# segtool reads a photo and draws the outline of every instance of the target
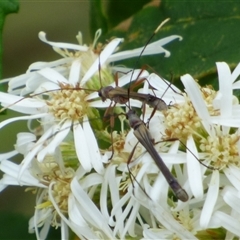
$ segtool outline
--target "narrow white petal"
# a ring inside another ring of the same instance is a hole
[[[68,84],[69,82],[63,75],[56,71],[50,68],[46,68],[39,70],[38,73],[47,79],[53,82],[54,83],[58,84],[59,82],[63,83]]]
[[[37,137],[32,133],[26,132],[22,132],[17,134],[17,139],[16,143],[18,146],[33,142],[34,141],[36,141]]]
[[[103,174],[104,170],[103,164],[102,162],[101,155],[96,138],[93,132],[88,120],[86,116],[85,116],[83,120],[83,130],[85,133],[85,135],[87,143],[89,143],[88,147],[91,159],[91,162],[93,167],[99,174]]]
[[[170,83],[170,82],[154,73],[153,73],[149,75],[148,80],[152,87],[160,91],[161,89],[164,92],[167,88],[168,93],[172,94],[181,93],[181,91],[175,86]],[[174,92],[175,91],[177,92]]]
[[[25,185],[28,186],[31,184],[24,184],[23,182],[19,182],[17,179],[9,175],[6,175],[6,173],[0,181],[2,186],[1,189],[2,190],[9,186],[21,186]]]
[[[20,165],[18,165],[14,163],[7,160],[3,160],[1,163],[0,168],[2,172],[3,172],[14,179],[12,180],[17,180],[18,174],[20,170]],[[26,170],[23,174],[21,179],[19,180],[21,181],[17,181],[17,185],[38,186],[36,187],[39,187],[43,188],[47,187],[42,184],[38,182],[40,181],[33,176],[32,176],[28,170]],[[10,180],[7,178],[4,180],[4,177],[3,180],[3,181]]]
[[[90,144],[91,143],[87,142],[84,132],[82,128],[81,124],[74,124],[73,129],[75,146],[76,152],[79,160],[83,168],[88,172],[92,169],[92,165],[89,151],[88,144]]]
[[[6,153],[0,154],[0,163],[2,160],[6,160],[18,154],[19,153],[15,150],[11,151]]]
[[[101,189],[100,201],[100,205],[101,211],[105,217],[109,219],[110,215],[109,216],[108,201],[108,188],[109,186],[109,191],[111,195],[112,206],[116,206],[115,205],[120,199],[119,192],[119,188],[116,175],[116,165],[109,165],[106,170],[105,174],[104,175],[103,181]],[[116,214],[117,218],[119,218],[122,213],[122,209],[120,207],[118,212],[117,210]],[[121,228],[123,229],[123,224]]]
[[[182,39],[181,37],[176,35],[172,35],[172,36],[167,37],[154,42],[147,45],[144,51],[143,50],[142,56],[147,55],[159,54],[164,53],[166,58],[170,56],[170,52],[163,48],[162,46],[168,43],[173,40],[178,39]],[[136,49],[124,51],[111,55],[108,60],[109,62],[113,62],[129,58],[135,57],[139,57],[139,56],[144,48],[145,47],[141,47]]]
[[[71,193],[68,199],[68,209],[69,219],[74,223],[77,225],[81,226],[82,227],[87,227],[88,225],[82,216],[80,211],[79,210],[77,206],[76,200],[72,194]]]
[[[45,92],[48,91],[56,90],[56,91],[60,90],[60,88],[59,84],[57,84],[53,82],[48,81],[46,82],[45,82],[38,86],[38,87],[34,92],[34,94],[41,94],[42,92],[43,96]]]
[[[29,164],[37,154],[43,147],[43,143],[51,136],[52,136],[52,128],[49,128],[40,138],[30,151],[27,154],[23,160],[21,164],[21,167],[18,178],[20,179],[22,174],[28,166]]]
[[[132,206],[131,211],[131,213],[128,218],[123,231],[121,233],[120,237],[123,239],[128,232],[131,237],[136,237],[137,235],[136,236],[134,229],[135,231],[135,224],[137,216],[140,206],[141,205],[137,202]]]
[[[124,226],[124,229],[121,229],[122,225],[122,223],[126,221],[132,210],[135,205],[139,210],[140,205],[139,204],[135,199],[131,198],[130,200],[125,207],[123,212],[120,218],[116,219],[116,224],[114,230],[115,235],[118,231],[122,240],[125,236],[126,232],[126,228]],[[136,214],[134,214],[133,216],[135,219],[136,215]],[[112,216],[114,213],[114,211],[112,211]],[[115,206],[113,210],[115,209],[116,209],[116,206]]]
[[[81,87],[82,86],[95,74],[99,67],[99,63],[101,67],[102,66],[113,52],[114,52],[116,48],[122,40],[123,39],[117,38],[115,38],[107,45],[101,53],[100,55],[91,66],[86,73],[82,79],[80,85],[81,83]]]
[[[238,63],[238,64],[233,71],[231,77],[232,83],[237,79],[240,74],[240,63]]]
[[[159,173],[155,180],[152,188],[150,194],[152,200],[155,201],[161,202],[161,205],[165,207],[167,207],[167,199],[168,195],[169,187],[166,187],[167,185],[166,179],[164,178],[163,174]]]
[[[213,218],[217,218],[220,222],[222,227],[233,233],[237,236],[240,237],[240,230],[239,232],[240,221],[230,216],[225,213],[218,211],[217,211],[213,214]]]
[[[69,77],[69,83],[73,85],[73,86],[77,86],[76,85],[79,81],[80,72],[81,68],[81,64],[79,60],[75,60],[75,62],[74,60],[71,66]]]
[[[221,101],[220,108],[221,116],[227,117],[225,116],[231,116],[232,112],[232,93],[231,76],[231,72],[229,66],[224,62],[217,62],[216,64],[217,66],[219,82],[219,90],[222,95],[221,96],[220,103]]]
[[[210,116],[207,109],[206,105],[203,99],[199,88],[193,78],[188,74],[181,76],[181,80],[184,85],[185,88],[187,93],[190,98],[195,109],[198,115],[202,120],[202,122],[205,128],[211,136],[211,127],[209,124],[210,120]]]
[[[39,86],[40,85],[45,82],[47,81],[49,81],[37,72],[34,72],[28,75],[30,76],[28,77],[25,85],[26,87],[23,88],[21,92],[21,95],[26,95],[26,94],[34,92]],[[32,74],[35,73],[37,74]]]
[[[46,38],[46,33],[41,31],[42,32],[39,32],[38,36],[40,40],[52,46],[53,47],[61,48],[65,49],[69,49],[83,51],[87,51],[88,49],[88,47],[86,46],[82,46],[74,44],[64,43],[60,42],[56,42],[48,41]]]
[[[36,69],[39,70],[45,68],[58,67],[67,63],[73,60],[71,59],[73,58],[63,58],[50,62],[35,62],[31,64],[28,68],[27,73],[31,73],[32,71],[36,71]]]
[[[0,92],[0,100],[2,107],[3,107],[14,110],[15,111],[26,114],[35,114],[39,113],[41,108],[42,108],[47,105],[43,102],[36,99],[17,96],[2,92]]]
[[[14,77],[10,79],[9,84],[8,86],[10,90],[7,91],[10,92],[12,88],[13,89],[18,88],[21,86],[25,85],[26,81],[29,76],[29,74],[21,74],[21,75]],[[35,75],[37,74],[35,73],[30,73]]]
[[[215,124],[225,126],[227,127],[231,127],[240,128],[240,125],[239,116],[232,116],[228,118],[228,117],[212,116],[211,115],[210,120],[211,122]]]
[[[61,126],[59,130],[58,126],[52,127],[53,128],[52,133],[52,141],[51,138],[49,144],[40,151],[37,156],[38,161],[43,161],[43,160],[47,153],[48,154],[53,155],[55,151],[55,150],[61,143],[65,138],[69,132],[71,127],[72,123],[71,121],[65,121]]]
[[[201,214],[200,221],[200,225],[203,229],[207,229],[217,200],[218,199],[219,187],[219,179],[220,181],[219,175],[219,171],[213,171],[207,194],[206,200],[205,200]]]
[[[141,240],[157,239],[172,239],[176,238],[174,237],[174,233],[168,230],[162,229],[156,229],[152,228],[154,229],[145,228],[143,232],[144,238]]]
[[[123,207],[129,204],[129,200],[131,196],[131,193],[128,191],[125,195],[116,202],[112,209],[111,214],[109,221],[109,225],[111,226],[115,226],[114,229],[114,235],[117,234],[118,230],[120,232],[124,231],[123,230],[124,225],[123,224],[126,216],[122,215],[124,214],[122,213],[119,214],[119,209],[122,209],[123,212]],[[124,209],[124,211],[126,211],[125,208]]]
[[[82,206],[85,210],[93,222],[98,226],[99,230],[101,230],[106,234],[109,239],[112,239],[113,235],[111,230],[107,223],[107,219],[105,219],[94,203],[92,201],[87,194],[81,187],[76,178],[74,178],[71,183],[71,189],[73,194],[76,198],[78,202],[78,204]]]
[[[144,201],[144,202],[139,199],[138,201],[144,206],[151,211],[160,223],[167,229],[171,231],[176,233],[181,239],[197,239],[192,233],[187,230],[176,220],[173,217],[170,213],[170,212],[166,210],[163,206],[157,203],[150,200]]]
[[[222,195],[224,200],[233,210],[238,212],[239,214],[240,212],[240,208],[239,201],[240,201],[238,192],[234,188],[230,187],[226,186],[228,187],[223,188],[225,189],[223,190],[221,195]]]
[[[226,168],[223,170],[225,174],[229,180],[238,191],[240,191],[240,171],[237,167],[233,166],[230,165],[228,168]]]
[[[188,172],[189,180],[190,187],[192,192],[195,197],[201,199],[203,196],[203,190],[202,179],[201,168],[200,164],[196,158],[197,157],[198,159],[198,152],[192,136],[189,136],[187,140],[187,148],[191,150],[189,152],[187,149],[187,168]]]
[[[11,118],[1,122],[0,125],[0,129],[10,123],[20,120],[25,120],[34,119],[41,118],[47,115],[49,113],[40,113],[42,114],[38,114],[31,116],[23,116]]]
[[[61,220],[65,222],[73,231],[79,238],[83,238],[83,236],[87,238],[88,239],[95,239],[96,237],[91,230],[92,229],[85,227],[87,226],[82,227],[76,224],[70,220],[69,221],[61,211],[59,208],[59,207],[55,201],[55,200],[52,195],[52,191],[51,190],[53,186],[56,183],[52,182],[49,187],[49,192],[48,190],[50,200],[52,203],[55,209],[61,218]]]
[[[62,240],[69,239],[69,232],[67,224],[62,220],[64,219],[61,219],[61,238]]]

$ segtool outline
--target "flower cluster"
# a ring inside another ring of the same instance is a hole
[[[80,45],[64,43],[49,42],[44,32],[39,33],[39,38],[51,46],[62,58],[51,63],[41,62],[33,63],[25,74],[9,79],[8,93],[0,92],[0,102],[3,107],[25,114],[25,116],[10,118],[0,123],[0,129],[15,121],[28,120],[29,132],[18,133],[14,151],[0,154],[0,170],[5,174],[0,181],[0,191],[11,185],[24,185],[36,195],[36,206],[34,214],[29,223],[29,232],[35,232],[38,239],[46,239],[50,226],[61,227],[62,239],[69,239],[69,229],[81,239],[171,239],[175,238],[184,239],[211,238],[212,234],[219,236],[223,232],[217,229],[223,228],[227,238],[240,237],[238,229],[240,214],[237,203],[239,199],[238,181],[239,167],[239,102],[233,94],[233,89],[238,89],[240,85],[236,79],[240,73],[240,64],[232,73],[226,63],[217,63],[220,90],[216,91],[209,86],[201,87],[188,73],[180,78],[186,88],[184,92],[171,85],[168,81],[144,70],[121,68],[118,81],[118,87],[122,87],[130,82],[140,79],[144,86],[137,91],[164,99],[168,107],[162,111],[156,110],[154,116],[152,107],[145,106],[142,117],[149,119],[147,132],[150,141],[176,179],[186,191],[189,197],[188,201],[182,203],[171,191],[165,178],[145,148],[138,142],[124,115],[130,106],[139,108],[149,101],[130,100],[128,104],[119,104],[113,108],[107,108],[113,103],[108,99],[104,102],[98,97],[98,92],[102,86],[116,87],[113,76],[120,68],[114,67],[110,63],[123,59],[138,56],[144,48],[114,53],[123,39],[117,38],[105,45],[97,43],[102,31],[98,30],[92,46],[83,45],[81,34],[76,35]],[[173,40],[182,38],[178,36],[171,36],[148,45],[143,54],[163,53],[167,56],[171,55],[163,46]],[[24,157],[19,165],[15,163],[10,158],[20,154]],[[120,127],[116,128],[112,121],[117,115]]]

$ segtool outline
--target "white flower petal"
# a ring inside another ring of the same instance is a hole
[[[239,168],[230,165],[228,168],[226,168],[223,170],[225,174],[229,180],[238,191],[240,191],[240,172]]]
[[[216,64],[217,66],[219,82],[219,90],[222,95],[221,99],[220,100],[221,104],[220,105],[220,110],[221,116],[228,117],[226,116],[231,116],[232,112],[232,93],[231,76],[231,72],[229,66],[224,62],[217,62]]]
[[[240,74],[240,63],[238,63],[238,64],[233,71],[231,77],[232,83],[235,81]],[[234,87],[234,84],[233,85]]]
[[[81,64],[79,60],[75,60],[75,62],[74,60],[71,66],[69,77],[69,83],[74,86],[76,86],[76,85],[79,81],[80,72],[81,68]]]
[[[103,174],[104,170],[102,162],[101,155],[96,138],[93,132],[89,122],[86,116],[85,116],[83,120],[83,130],[85,133],[85,135],[87,143],[92,144],[88,146],[90,155],[93,168],[100,174]]]
[[[2,92],[0,92],[0,101],[2,106],[19,112],[27,114],[35,114],[39,113],[41,108],[43,108],[46,104],[36,99],[21,97],[17,96]]]
[[[211,122],[215,124],[224,126],[228,127],[231,127],[240,128],[240,124],[239,117],[237,116],[225,117],[215,116],[211,116],[210,119]]]
[[[143,202],[141,199],[138,199],[139,202],[153,213],[153,214],[162,225],[167,229],[171,231],[176,233],[181,239],[197,239],[192,233],[187,230],[176,220],[173,217],[163,206],[146,198],[148,200]]]
[[[61,220],[65,222],[73,231],[79,238],[83,238],[83,236],[87,238],[87,239],[90,238],[90,240],[93,236],[93,240],[96,236],[93,233],[91,229],[87,227],[86,226],[82,227],[76,224],[70,220],[67,219],[63,213],[62,213],[57,204],[55,201],[55,199],[53,198],[51,190],[53,185],[56,183],[52,182],[49,187],[49,197],[52,203],[55,208],[55,209],[61,218]]]
[[[10,177],[14,180],[16,180],[17,184],[15,185],[21,185],[34,186],[44,188],[46,188],[46,186],[40,183],[39,180],[32,176],[28,170],[24,171],[24,172],[20,180],[17,180],[20,169],[20,165],[18,165],[14,163],[7,160],[3,160],[0,165],[0,167],[1,171],[5,173],[6,178],[4,178],[2,179],[3,183],[8,184],[9,179],[10,180],[9,176]]]
[[[200,163],[197,161],[196,156],[198,159],[198,152],[196,147],[192,136],[189,136],[187,140],[187,148],[191,150],[191,152],[187,150],[187,168],[188,172],[189,180],[190,187],[192,192],[195,197],[196,198],[200,198],[200,200],[203,196],[202,176],[201,172],[201,168]]]
[[[169,187],[166,187],[166,180],[161,172],[156,178],[154,182],[153,186],[150,193],[148,194],[150,195],[152,200],[155,201],[161,202],[161,205],[165,207],[167,207],[167,199],[168,195]]]
[[[218,211],[217,211],[213,214],[213,218],[217,218],[219,222],[220,222],[222,227],[233,233],[237,236],[240,237],[239,227],[240,223],[240,221],[230,216],[225,213]]]
[[[137,201],[133,201],[133,204],[131,208],[131,213],[127,219],[127,221],[125,225],[124,229],[120,234],[120,238],[123,239],[128,232],[131,237],[135,237],[138,235],[136,235],[134,230],[135,228],[135,224],[137,216],[140,206],[140,205]],[[131,201],[133,200],[132,198]]]
[[[240,87],[240,81],[237,81],[233,83],[232,88],[233,89],[239,89]]]
[[[81,125],[79,124],[74,124],[73,128],[74,138],[75,147],[78,158],[83,168],[88,172],[92,169],[92,165],[89,151],[88,144],[91,144],[87,142],[86,137]]]
[[[48,67],[53,68],[51,67],[55,68],[59,68],[58,67],[67,63],[72,62],[72,58],[63,58],[50,62],[35,62],[31,64],[28,68],[27,73],[31,73],[33,71],[39,70],[45,68],[50,68]]]
[[[0,163],[2,160],[6,160],[18,154],[19,153],[15,150],[11,151],[6,153],[0,154]]]
[[[16,144],[19,145],[17,146],[24,145],[31,142],[36,141],[37,138],[35,137],[37,136],[32,133],[26,132],[22,132],[17,134],[17,139]]]
[[[76,199],[74,198],[72,194],[71,193],[68,199],[68,209],[69,219],[74,223],[77,225],[81,226],[82,227],[87,227],[88,225],[82,216],[81,213],[78,208],[77,205]]]
[[[157,239],[174,239],[174,233],[168,230],[162,229],[156,229],[152,228],[154,229],[145,228],[143,232],[144,238],[140,239],[142,240]]]
[[[8,88],[8,92],[12,94],[16,95],[20,93],[21,92],[21,88],[20,90],[19,88],[24,86],[26,82],[27,78],[27,76],[30,74],[21,74],[21,75],[8,79],[5,80],[9,80]],[[34,74],[36,75],[36,73],[31,73]],[[16,91],[16,94],[15,93]]]
[[[65,43],[57,42],[48,41],[46,38],[46,33],[41,31],[42,32],[39,32],[38,36],[40,40],[52,46],[53,47],[61,48],[66,49],[70,49],[75,50],[84,51],[84,52],[88,50],[88,47],[86,46],[82,46],[74,44]]]
[[[61,83],[68,84],[69,82],[63,75],[56,71],[50,68],[46,68],[39,70],[38,73],[50,81],[51,81],[56,84]]]
[[[108,206],[108,186],[111,197],[112,206],[116,206],[114,205],[120,200],[119,191],[118,192],[119,187],[118,182],[116,176],[116,165],[109,165],[106,169],[106,171],[104,175],[103,182],[101,188],[100,203],[100,207],[101,211],[105,217],[109,219],[110,218]],[[117,218],[119,218],[122,213],[122,209],[120,207],[118,212],[117,210],[116,214]],[[121,228],[123,229],[123,224]]]
[[[78,214],[80,214],[79,208],[78,210],[75,199],[74,201],[75,205],[73,209],[71,211],[72,214],[69,213],[70,217],[69,215],[70,220],[69,222],[71,223],[70,226],[76,235],[77,234],[82,240],[83,238],[90,239],[98,239],[98,238],[97,234],[96,236],[93,230],[87,223],[84,226],[81,222],[81,218],[83,218],[79,216],[82,216]],[[70,202],[69,204],[69,208],[72,208]],[[74,222],[73,216],[74,215],[75,220]]]
[[[62,218],[61,220],[61,238],[62,240],[69,239],[69,230],[67,225],[63,220]]]
[[[122,40],[123,39],[117,38],[115,38],[104,48],[100,55],[91,66],[88,70],[84,76],[81,81],[80,86],[82,86],[95,74],[99,67],[99,63],[101,67],[102,65],[106,62],[110,55],[111,55]]]
[[[67,135],[69,133],[72,122],[70,121],[65,121],[64,124],[61,125],[60,128],[56,125],[52,127],[53,137],[49,144],[40,151],[39,152],[37,156],[38,161],[43,161],[43,160],[47,153],[48,154],[53,155],[55,151],[56,147],[57,148]]]
[[[213,172],[209,186],[206,199],[204,203],[203,208],[201,214],[200,221],[200,225],[203,229],[207,229],[209,224],[212,213],[213,213],[214,207],[218,198],[219,188],[219,180],[220,180],[218,171],[213,171]]]
[[[40,85],[39,86],[34,92],[34,94],[43,94],[44,96],[45,92],[47,95],[47,91],[56,91],[54,90],[58,91],[60,90],[60,86],[57,84],[52,82],[46,81],[48,82],[45,82]]]
[[[131,50],[123,51],[112,55],[108,58],[108,62],[113,62],[129,58],[135,57],[139,57],[139,56],[142,52],[142,56],[147,55],[151,55],[163,53],[165,54],[165,57],[169,57],[170,56],[170,52],[163,48],[162,46],[168,43],[173,40],[178,39],[182,39],[181,37],[176,35],[172,35],[172,36],[167,37],[154,42],[147,45],[145,49],[145,46],[143,47]],[[144,48],[144,52],[143,50]]]
[[[231,188],[233,187],[226,186],[222,192],[221,195],[222,195],[224,200],[233,210],[238,212],[239,214],[240,212],[239,197],[239,193],[235,190],[237,189]]]
[[[181,80],[192,103],[198,115],[202,120],[202,122],[205,128],[211,136],[211,127],[209,123],[210,121],[210,116],[207,109],[205,102],[204,102],[199,88],[193,78],[188,74],[181,76]]]
[[[181,93],[181,91],[175,86],[170,83],[170,82],[154,73],[151,73],[148,78],[147,78],[151,86],[156,89],[160,91],[160,90],[164,92],[167,88],[169,89],[167,90],[169,94],[176,94],[176,92],[178,93]],[[168,86],[169,86],[171,87],[168,88]],[[174,91],[176,91],[175,93]]]
[[[105,235],[110,239],[114,238],[113,237],[112,232],[110,228],[107,223],[107,219],[105,219],[94,203],[92,201],[87,194],[81,187],[76,178],[74,178],[71,183],[71,189],[73,194],[77,200],[79,205],[83,208],[88,215],[91,220],[92,224],[96,225],[99,229],[100,231],[101,229]]]
[[[33,147],[33,148],[29,150],[29,151],[23,160],[21,164],[22,164],[21,167],[18,178],[20,179],[22,174],[28,167],[30,163],[37,154],[43,147],[43,143],[53,134],[52,130],[54,129],[50,128],[40,137],[40,138]]]
[[[13,122],[16,121],[21,120],[25,120],[34,119],[41,118],[47,115],[47,113],[40,113],[42,114],[38,114],[31,116],[24,116],[11,118],[1,122],[0,125],[0,129],[8,124]]]

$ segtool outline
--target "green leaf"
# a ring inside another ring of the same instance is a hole
[[[28,223],[29,219],[24,216],[20,214],[7,212],[0,212],[0,222],[1,228],[0,235],[0,239],[36,239],[35,234],[29,234],[28,231]]]
[[[109,0],[108,3],[106,10],[107,21],[110,28],[115,26],[126,19],[133,15],[135,13],[139,11],[143,6],[149,2],[151,1],[149,0],[142,0],[134,1],[134,4],[128,4],[130,3],[126,0]]]
[[[98,0],[94,0],[90,1],[90,13],[91,31],[91,35],[94,36],[95,32],[98,28],[100,28],[104,31],[102,32],[105,33],[110,29],[131,16],[135,13],[139,11],[144,5],[151,1],[152,0],[139,0],[134,2],[134,4],[128,4],[129,2],[126,0],[110,0],[106,1]],[[127,7],[126,6],[127,3]]]
[[[112,31],[107,34],[107,39],[111,36],[125,37],[125,42],[121,45],[121,50],[131,49],[145,45],[155,29],[164,19],[169,18],[171,19],[154,37],[153,41],[172,35],[179,35],[183,37],[182,41],[175,40],[164,47],[171,52],[171,56],[165,59],[163,55],[153,55],[146,57],[141,57],[141,59],[136,65],[136,58],[131,60],[123,61],[126,66],[141,68],[145,63],[154,68],[156,72],[168,79],[170,79],[173,73],[175,84],[180,82],[180,76],[188,73],[205,84],[212,84],[216,85],[217,81],[213,82],[209,79],[217,78],[215,62],[224,61],[233,68],[239,63],[240,49],[240,36],[239,32],[240,20],[239,14],[240,10],[240,1],[219,1],[215,0],[207,1],[168,1],[163,1],[159,7],[151,7],[145,8],[134,16],[129,27]]]
[[[29,234],[28,230],[28,226],[29,218],[21,214],[17,213],[9,212],[5,212],[1,211],[0,214],[0,222],[1,228],[0,235],[0,239],[27,239],[31,240],[32,239],[36,239],[36,235],[33,233],[34,234]],[[61,232],[59,227],[57,230],[52,227],[49,230],[49,231],[47,239],[52,240],[56,240],[61,238]]]
[[[2,76],[2,42],[2,38],[4,22],[7,14],[17,12],[19,7],[18,2],[19,1],[13,0],[3,0],[5,1],[0,1],[0,62],[1,60],[0,69],[0,79]]]
[[[94,36],[97,29],[101,28],[104,33],[107,32],[108,27],[107,26],[107,21],[105,16],[104,16],[102,3],[101,0],[94,0],[90,1],[90,29],[92,38]]]

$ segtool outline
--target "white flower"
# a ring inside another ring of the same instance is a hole
[[[212,94],[211,99],[212,101],[203,100],[202,95],[194,86],[194,82],[189,75],[182,76],[182,81],[198,115],[201,119],[203,125],[208,136],[202,136],[200,140],[200,150],[204,159],[217,169],[222,171],[231,183],[227,182],[223,182],[220,180],[224,177],[215,170],[212,175],[208,174],[211,178],[206,200],[205,202],[200,220],[200,224],[205,227],[207,227],[210,221],[219,197],[220,191],[219,192],[221,181],[224,186],[238,186],[239,182],[238,178],[232,177],[240,174],[240,160],[239,156],[240,154],[239,147],[240,141],[239,130],[235,128],[240,126],[233,123],[238,114],[240,106],[233,95],[231,83],[230,85],[228,81],[233,82],[237,76],[236,74],[237,70],[239,75],[239,68],[238,66],[231,76],[230,70],[225,63],[217,63],[219,78],[219,90],[218,94]]]
[[[163,80],[155,74],[150,74],[144,88],[139,91],[146,93],[152,93],[153,90],[148,88],[148,81],[157,90],[153,92],[159,97],[162,97],[169,104],[173,105],[168,111],[163,112],[164,118],[161,118],[163,138],[175,138],[179,139],[185,143],[187,147],[187,160],[186,164],[187,172],[188,183],[184,186],[190,196],[193,195],[196,199],[189,200],[191,202],[205,200],[199,219],[200,228],[204,229],[223,226],[222,227],[238,236],[236,227],[237,221],[230,220],[233,214],[237,209],[235,204],[226,203],[232,207],[232,212],[229,217],[229,221],[217,224],[217,220],[229,214],[226,207],[220,210],[222,215],[220,215],[219,209],[219,205],[226,206],[223,199],[226,201],[228,192],[224,189],[235,188],[235,191],[239,191],[240,159],[240,153],[239,114],[240,106],[238,100],[233,94],[233,89],[239,89],[239,81],[235,81],[238,77],[240,73],[240,63],[232,73],[226,63],[217,63],[219,79],[219,92],[215,91],[210,87],[200,87],[188,73],[181,78],[185,88],[185,94],[172,85],[166,90],[169,83]],[[199,163],[196,159],[201,159],[201,162],[216,169],[217,170],[210,170]]]
[[[41,118],[41,122],[44,129],[43,135],[41,137],[32,148],[25,157],[22,163],[22,168],[20,175],[27,167],[33,158],[37,155],[38,160],[42,161],[47,154],[53,154],[55,150],[67,135],[70,131],[70,127],[73,126],[74,143],[79,160],[84,168],[89,172],[94,167],[98,173],[103,171],[101,156],[96,139],[89,124],[87,116],[89,109],[86,101],[84,101],[85,96],[84,92],[78,91],[74,93],[73,91],[68,91],[67,86],[64,91],[59,91],[48,100],[38,99],[25,99],[21,101],[22,98],[4,93],[0,93],[0,97],[3,107],[13,103],[17,100],[21,100],[17,103],[12,105],[13,109],[23,113],[32,114],[28,116],[18,117],[9,119],[0,123],[0,128],[11,122],[19,120],[28,120]],[[45,86],[49,85],[52,86],[56,80],[61,81],[60,85],[71,83],[78,80],[80,68],[80,65],[73,63],[70,71],[69,81],[52,69],[45,69],[44,74],[53,83],[46,83]],[[46,142],[47,146],[43,146]]]
[[[32,162],[32,166],[23,172],[21,180],[18,180],[18,173],[20,169],[20,166],[7,160],[2,160],[0,167],[1,171],[5,173],[0,182],[0,186],[13,185],[21,185],[28,186],[28,189],[37,194],[36,203],[36,209],[34,214],[29,223],[29,231],[36,233],[37,239],[46,239],[49,227],[52,226],[56,228],[59,227],[63,228],[62,233],[62,239],[68,239],[68,231],[67,226],[70,227],[79,238],[94,239],[107,239],[105,238],[113,239],[113,233],[111,229],[107,224],[107,220],[97,208],[92,199],[97,188],[103,182],[103,177],[96,173],[87,174],[81,167],[75,172],[73,168],[67,167],[69,168],[63,167],[62,170],[52,157],[50,158],[46,158],[42,163],[36,162]]]
[[[97,31],[93,47],[83,46],[80,40],[80,46],[71,44],[50,42],[46,40],[44,33],[40,33],[40,39],[49,44],[58,52],[64,56],[64,60],[60,60],[53,63],[47,64],[37,63],[32,65],[26,75],[9,81],[10,92],[17,93],[21,90],[22,94],[33,92],[33,98],[21,98],[11,94],[0,93],[0,101],[3,106],[25,114],[30,114],[29,116],[19,117],[6,120],[0,124],[0,128],[14,121],[21,120],[26,120],[41,119],[41,123],[44,131],[41,137],[25,157],[20,174],[24,171],[35,155],[40,162],[47,154],[52,154],[69,132],[71,126],[73,126],[73,132],[76,150],[79,160],[86,171],[90,171],[94,167],[97,172],[101,173],[103,169],[101,158],[97,143],[89,123],[87,116],[95,116],[94,107],[108,107],[110,102],[92,101],[97,95],[97,91],[90,96],[86,90],[96,91],[100,88],[98,74],[99,64],[102,68],[102,78],[107,80],[107,85],[112,82],[112,71],[108,72],[108,67],[105,63],[109,64],[116,48],[123,39],[117,38],[113,39],[110,43],[105,46],[100,55],[97,49],[96,43],[101,31]],[[123,76],[119,80],[120,87],[139,77],[140,70],[135,70],[133,75],[131,72]],[[155,46],[160,43],[160,49],[154,52],[169,54],[161,45],[180,37],[178,36],[173,36],[152,44]],[[118,54],[114,60],[118,60],[132,56],[140,53],[142,48]],[[152,45],[149,45],[146,49],[144,54],[152,54]],[[141,77],[146,78],[149,74],[145,71],[141,71]],[[130,103],[134,106],[139,106],[142,104],[137,101]],[[76,50],[74,54],[70,53],[66,49]],[[44,94],[48,96],[49,100],[44,100]],[[91,159],[89,162],[83,159]],[[115,87],[115,82],[111,84]],[[46,143],[46,147],[41,147]],[[22,90],[20,89],[26,84]],[[92,110],[88,107],[93,107]]]
[[[35,90],[40,83],[45,80],[38,73],[38,71],[45,68],[53,68],[62,75],[67,77],[69,74],[70,67],[75,60],[81,61],[81,74],[80,78],[82,78],[82,85],[94,74],[98,71],[99,63],[102,69],[106,68],[104,64],[106,62],[108,67],[113,62],[122,60],[128,58],[139,56],[144,47],[117,53],[113,53],[117,47],[124,39],[116,38],[105,46],[96,43],[101,35],[101,30],[98,30],[95,35],[95,38],[92,46],[83,45],[82,40],[82,36],[80,32],[76,35],[79,45],[75,44],[47,41],[45,32],[40,32],[39,35],[40,40],[52,46],[55,51],[60,54],[63,58],[52,62],[37,62],[32,64],[27,71],[27,73],[16,77],[7,79],[9,82],[9,87],[8,91],[9,93],[25,95]],[[148,45],[144,50],[143,55],[159,54],[164,53],[166,58],[170,56],[170,52],[161,47],[176,39],[182,40],[181,36],[173,35],[160,40],[159,40]],[[101,55],[99,60],[99,54]],[[92,69],[89,69],[90,65]]]
[[[176,214],[189,206],[178,201],[174,202],[172,193],[169,199],[168,184],[163,175],[159,170],[150,155],[145,151],[144,147],[139,144],[132,156],[132,150],[137,141],[131,130],[126,137],[124,131],[118,136],[114,135],[114,154],[109,165],[107,166],[102,185],[100,203],[101,211],[109,221],[109,225],[113,228],[114,236],[124,239],[128,236],[140,238],[144,232],[146,222],[153,228],[159,225],[167,229],[172,233],[182,238],[194,239],[195,231],[191,231],[191,227],[187,227],[174,218]],[[179,144],[177,141],[169,150],[168,143],[160,143],[154,147],[158,150],[165,163],[166,163],[170,169],[172,164],[176,164],[177,178],[181,184],[186,181],[185,176],[177,165],[186,162],[186,158],[184,154],[177,153]],[[130,174],[127,167],[127,161],[129,157],[133,158],[129,166]],[[109,212],[109,197],[111,202],[112,210]],[[164,153],[161,151],[169,151]],[[172,209],[173,205],[176,209]]]

